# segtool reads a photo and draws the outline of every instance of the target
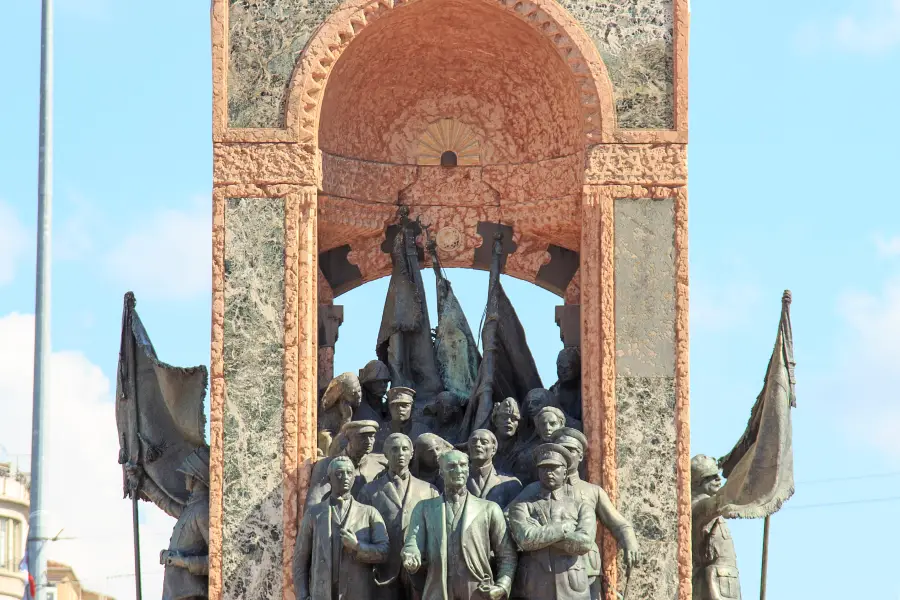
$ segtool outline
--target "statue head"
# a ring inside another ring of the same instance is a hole
[[[208,489],[209,485],[209,448],[205,446],[200,446],[193,452],[186,457],[177,471],[185,476],[186,490],[190,493],[204,489]]]
[[[691,460],[691,483],[692,495],[704,495],[713,496],[720,490],[723,484],[723,479],[720,474],[717,461],[712,457],[703,454],[694,456]]]
[[[378,360],[371,360],[359,373],[359,378],[360,384],[368,390],[370,394],[379,399],[383,398],[388,389],[391,379],[390,372],[387,366],[382,362]]]
[[[481,465],[491,463],[496,453],[498,442],[494,433],[486,429],[479,429],[474,431],[469,438],[468,443],[468,453],[470,458],[473,463]]]
[[[501,438],[506,439],[516,436],[521,418],[521,415],[517,401],[511,397],[505,399],[501,402],[494,404],[491,415],[491,421],[497,433]]]
[[[415,390],[404,387],[392,387],[388,392],[388,404],[391,417],[393,422],[405,423],[411,418],[412,412],[412,408],[415,396]]]
[[[569,471],[575,466],[574,459],[567,449],[558,444],[550,443],[545,443],[538,446],[534,452],[535,463],[538,469],[539,479],[542,487],[549,490],[556,490],[563,486],[567,479]]]
[[[534,420],[535,427],[539,435],[544,442],[550,442],[553,434],[557,430],[565,426],[566,418],[562,410],[553,406],[545,406],[535,415]]]
[[[339,375],[332,379],[329,383],[322,397],[321,405],[323,409],[327,409],[338,403],[345,406],[355,409],[359,406],[362,393],[360,382],[357,376],[352,373],[347,372]]]
[[[386,438],[383,447],[383,452],[388,462],[388,466],[390,471],[395,474],[400,474],[408,469],[413,455],[413,445],[411,440],[407,435],[400,433],[393,433]]]
[[[522,405],[523,417],[531,422],[542,409],[548,406],[557,406],[554,395],[549,390],[542,388],[536,388],[529,391],[526,395]]]
[[[450,450],[440,455],[439,460],[440,471],[444,484],[445,488],[454,488],[458,489],[465,486],[469,475],[469,459],[466,454],[458,450]]]
[[[368,420],[351,421],[343,425],[341,431],[346,434],[348,441],[346,451],[347,455],[355,459],[358,459],[367,454],[371,453],[374,447],[375,439],[379,426],[377,422]]]
[[[438,468],[439,464],[439,459],[442,454],[453,449],[453,445],[434,433],[423,433],[416,439],[415,444],[414,453],[419,464],[430,470]]]
[[[552,442],[561,445],[569,451],[574,460],[574,466],[572,470],[576,470],[584,458],[587,447],[587,439],[584,434],[576,429],[568,427],[562,427],[554,432],[551,437]]]
[[[581,374],[581,367],[580,350],[576,347],[566,347],[558,354],[557,361],[557,373],[559,382],[571,382],[579,379]]]
[[[423,410],[428,415],[435,417],[440,424],[448,424],[457,420],[463,415],[465,406],[468,399],[465,397],[450,391],[442,391],[435,397],[434,401],[426,405]]]
[[[356,477],[355,467],[351,459],[345,456],[337,456],[332,460],[328,466],[327,472],[331,486],[331,492],[333,497],[340,497],[344,496],[350,492]]]

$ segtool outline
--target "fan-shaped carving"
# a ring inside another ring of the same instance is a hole
[[[461,166],[481,165],[480,141],[470,127],[453,119],[441,119],[429,125],[420,138],[418,144],[417,165],[442,165],[441,156],[447,152],[453,152],[456,156],[456,165]]]

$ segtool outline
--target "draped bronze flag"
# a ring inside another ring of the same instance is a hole
[[[206,443],[204,404],[208,378],[206,366],[187,368],[174,367],[159,361],[148,335],[135,309],[134,295],[130,292],[125,295],[116,394],[116,416],[120,445],[119,462],[124,465],[127,461],[142,466],[145,475],[169,496],[183,504],[189,499],[184,476],[177,471],[187,456]],[[133,492],[125,485],[125,495],[130,498]]]
[[[764,518],[777,511],[794,494],[791,409],[796,406],[792,332],[789,311],[791,299],[790,291],[785,291],[782,301],[782,312],[774,349],[767,370],[763,388],[754,405],[746,431],[729,454],[719,460],[719,465],[728,481],[719,493],[722,498],[720,514],[727,518]]]

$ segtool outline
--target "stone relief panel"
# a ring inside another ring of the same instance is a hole
[[[670,129],[674,127],[673,100],[673,30],[674,12],[672,0],[614,0],[595,2],[588,0],[564,0],[560,3],[579,21],[592,39],[605,63],[614,88],[618,127],[625,129]],[[312,34],[340,4],[340,0],[230,0],[229,27],[228,122],[230,127],[282,127],[285,97],[294,66]],[[435,111],[433,118],[447,116]]]
[[[284,324],[284,201],[279,198],[228,198],[225,209],[225,256],[224,373],[226,388],[224,419],[222,597],[226,600],[246,598],[280,598],[282,594],[281,556],[283,535],[282,452]]]

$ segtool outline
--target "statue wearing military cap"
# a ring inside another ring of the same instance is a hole
[[[717,494],[724,484],[715,458],[705,455],[695,455],[691,461],[693,598],[697,600],[740,600],[741,595],[735,548],[726,520],[720,515]]]
[[[126,472],[131,481],[141,480],[141,494],[177,519],[170,541],[169,548],[160,552],[160,564],[165,565],[162,600],[188,600],[208,597],[209,490],[209,449],[203,445],[186,457],[177,471],[185,476],[189,496],[187,502],[183,504],[171,498],[150,477],[144,477],[140,466],[126,463]]]
[[[377,477],[387,468],[387,462],[382,454],[373,454],[376,436],[380,425],[374,421],[364,420],[347,422],[342,428],[341,435],[347,438],[347,445],[336,455],[349,457],[355,468],[355,480],[351,490],[351,495],[355,498],[363,486]],[[313,467],[310,479],[310,485],[306,500],[306,506],[317,504],[329,496],[330,486],[328,475],[329,464],[337,457],[331,456],[317,461]]]
[[[390,371],[384,363],[378,360],[372,360],[364,368],[359,371],[359,380],[362,390],[362,400],[354,415],[354,420],[369,420],[376,421],[380,427],[385,427],[388,423],[387,407],[384,401],[391,380]]]
[[[564,446],[554,443],[543,443],[534,450],[534,461],[539,473],[539,482],[532,483],[513,501],[508,510],[508,517],[512,536],[522,553],[520,559],[512,595],[514,599],[553,598],[560,600],[591,600],[591,583],[587,574],[586,555],[596,548],[596,520],[594,512],[588,504],[577,502],[567,488],[568,473],[578,465],[575,457]]]
[[[625,568],[630,570],[640,562],[640,549],[632,525],[615,507],[604,490],[599,486],[580,478],[579,467],[583,460],[587,449],[587,439],[582,432],[574,428],[564,427],[554,432],[552,437],[553,441],[567,449],[574,457],[574,464],[567,475],[571,493],[576,501],[589,506],[597,521],[608,529],[623,551]],[[588,577],[591,583],[592,592],[591,597],[595,599],[601,597],[602,565],[599,548],[595,545],[587,557]]]
[[[381,448],[389,435],[393,433],[402,433],[413,439],[426,430],[414,431],[413,408],[416,393],[414,389],[406,387],[397,386],[390,388],[387,394],[388,407],[391,417],[389,424],[380,430],[376,439],[376,448]]]

